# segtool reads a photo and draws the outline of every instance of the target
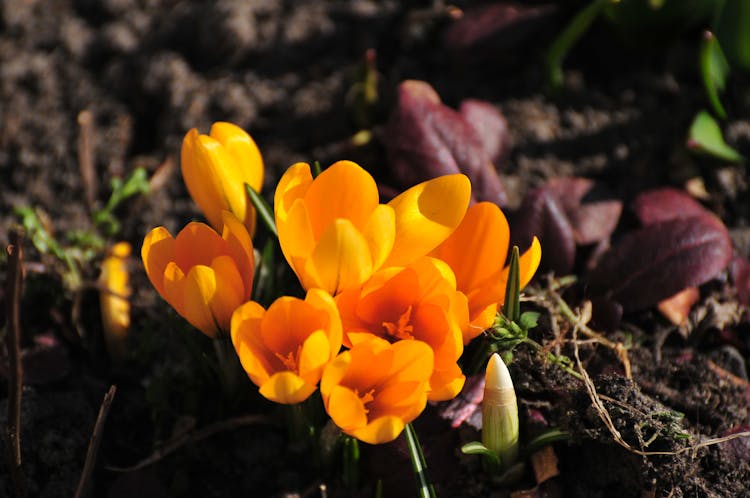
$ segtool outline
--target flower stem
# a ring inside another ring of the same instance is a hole
[[[356,491],[358,483],[359,457],[360,455],[359,449],[358,440],[345,434],[342,439],[342,479],[345,487],[352,492]]]
[[[405,427],[405,435],[413,468],[417,482],[417,495],[421,498],[436,498],[435,490],[429,478],[425,459],[416,433],[413,428],[412,424],[408,423]]]

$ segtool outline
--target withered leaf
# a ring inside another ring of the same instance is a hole
[[[728,265],[733,253],[731,241],[726,227],[716,217],[703,215],[686,218],[678,218],[654,223],[626,235],[604,255],[595,269],[591,273],[589,282],[592,295],[606,295],[622,304],[625,310],[635,310],[649,307],[687,287],[700,285],[714,277]]]
[[[633,208],[637,216],[643,225],[647,225],[677,218],[684,218],[692,216],[714,215],[698,202],[684,192],[673,188],[665,188],[652,190],[642,193],[635,198],[633,202]]]
[[[494,202],[502,206],[506,203],[506,196],[491,157],[500,148],[487,136],[493,133],[507,134],[507,127],[494,130],[486,124],[492,121],[486,117],[488,108],[478,110],[476,104],[469,104],[468,114],[482,113],[485,129],[480,135],[474,125],[468,124],[464,115],[442,104],[439,96],[429,84],[423,81],[409,80],[400,84],[398,91],[398,104],[389,121],[384,136],[384,142],[395,179],[404,187],[442,175],[458,173],[465,173],[472,181],[473,193],[476,200]],[[496,118],[492,126],[497,126],[501,118]],[[499,138],[497,144],[503,143],[504,138]],[[484,149],[486,144],[493,150]]]
[[[733,283],[737,292],[737,300],[743,305],[750,306],[750,261],[739,255],[735,255],[731,262],[729,272]]]

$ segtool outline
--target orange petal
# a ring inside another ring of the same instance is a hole
[[[302,378],[291,372],[286,371],[273,374],[266,383],[260,386],[259,393],[271,401],[283,404],[295,404],[304,401],[316,390],[316,386],[308,384]]]
[[[355,392],[350,389],[340,385],[336,385],[331,392],[326,407],[327,412],[336,425],[345,431],[349,431],[367,425],[367,414],[365,406]]]
[[[336,219],[322,235],[309,260],[307,260],[301,280],[303,285],[306,289],[318,287],[323,289],[334,295],[346,289],[360,286],[373,273],[372,260],[367,242],[362,235],[348,219]]]
[[[312,227],[307,208],[302,199],[294,201],[285,217],[276,216],[279,243],[286,260],[301,280],[305,263],[312,253],[315,246],[315,240],[313,236]]]
[[[305,203],[309,212],[315,238],[321,238],[332,222],[339,218],[346,218],[358,229],[363,229],[367,223],[373,211],[379,204],[379,196],[376,183],[370,174],[358,165],[350,161],[338,161],[325,170],[314,180],[305,194]]]
[[[145,237],[141,251],[141,255],[147,275],[152,284],[160,294],[166,299],[164,287],[164,273],[169,262],[174,260],[174,255],[175,249],[173,236],[163,227],[156,227]]]
[[[245,292],[244,284],[233,259],[228,256],[219,256],[212,262],[211,267],[213,271],[215,280],[215,289],[210,302],[210,306],[211,312],[217,324],[222,331],[230,331],[230,326],[231,316],[235,309],[243,303]]]
[[[321,378],[323,369],[330,359],[330,345],[327,336],[323,330],[319,330],[314,332],[303,342],[298,361],[298,368],[300,377],[304,379],[308,384],[316,385]]]
[[[456,174],[439,177],[419,184],[402,193],[388,203],[395,210],[396,230],[394,247],[384,266],[404,266],[431,251],[445,240],[459,224],[467,209],[471,193],[471,186],[467,177],[461,174]]]
[[[541,246],[539,240],[534,236],[531,246],[520,256],[519,261],[520,288],[522,289],[530,282],[539,266],[541,259]]]
[[[174,260],[183,271],[187,273],[194,265],[209,265],[214,258],[218,256],[226,253],[226,246],[224,241],[217,232],[207,225],[199,222],[191,222],[182,229],[175,239],[175,249]]]
[[[351,431],[349,434],[362,441],[371,444],[380,444],[390,442],[396,439],[404,429],[405,425],[400,418],[392,416],[384,416],[376,419],[365,426]]]
[[[508,248],[510,234],[507,220],[499,207],[489,202],[480,202],[470,207],[457,229],[452,233],[450,237],[434,250],[431,255],[448,263],[455,273],[458,289],[467,292],[480,286],[491,276],[500,272],[503,268]],[[471,257],[467,257],[467,251],[471,253]]]
[[[200,135],[196,129],[191,129],[183,140],[181,155],[181,168],[184,181],[192,198],[201,209],[211,225],[221,230],[221,209],[229,209],[220,172],[221,167],[229,158],[219,142],[205,135]]]
[[[338,308],[335,301],[331,295],[320,289],[310,289],[305,298],[305,302],[315,309],[323,311],[328,316],[328,321],[326,331],[330,347],[329,358],[334,358],[338,353],[341,348],[343,331]]]
[[[328,405],[328,399],[334,387],[340,384],[342,380],[345,376],[348,368],[351,362],[351,353],[348,351],[344,351],[336,356],[325,368],[321,379],[320,386],[321,395],[326,406]]]
[[[179,268],[175,262],[170,262],[165,270],[163,279],[164,291],[163,297],[181,316],[185,317],[185,307],[184,303],[185,287],[185,273]]]
[[[380,204],[373,210],[371,214],[362,230],[362,233],[366,240],[372,256],[373,269],[379,268],[383,263],[392,250],[395,239],[395,211],[388,205]]]
[[[185,279],[184,288],[184,303],[183,316],[194,326],[210,337],[216,337],[219,331],[217,324],[211,312],[210,304],[216,292],[216,278],[214,272],[210,267],[202,265],[197,265],[191,268]]]
[[[309,165],[305,163],[296,163],[289,168],[282,176],[276,188],[274,198],[274,209],[277,227],[280,228],[287,220],[288,212],[296,200],[303,199],[313,180]]]
[[[224,225],[222,237],[226,242],[226,250],[233,259],[242,278],[244,287],[243,300],[249,299],[252,289],[255,266],[253,246],[251,238],[245,226],[231,213],[227,211],[222,211],[222,217]]]
[[[243,368],[254,383],[259,386],[266,382],[273,371],[272,363],[275,358],[262,342],[260,328],[265,311],[260,304],[250,301],[237,308],[231,318],[231,335],[232,343],[237,353]]]
[[[429,381],[430,385],[430,391],[428,394],[429,401],[443,401],[453,399],[462,389],[465,381],[465,377],[457,364],[454,363],[441,370],[435,369],[432,376]]]

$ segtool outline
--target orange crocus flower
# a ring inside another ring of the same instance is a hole
[[[334,296],[344,290],[359,287],[382,265],[406,265],[427,253],[444,240],[458,225],[468,205],[470,194],[470,183],[464,175],[451,175],[435,179],[413,187],[387,204],[380,204],[376,183],[370,174],[352,161],[338,161],[313,180],[309,164],[299,163],[289,168],[278,183],[274,200],[275,218],[283,254],[305,288],[323,288]]]
[[[231,213],[224,211],[222,215],[223,229],[221,237],[210,226],[192,221],[174,238],[165,227],[156,227],[145,238],[141,253],[148,277],[161,296],[185,319],[209,337],[215,337],[221,332],[229,331],[232,312],[241,304],[249,299],[252,288],[254,269],[254,256],[251,238],[245,226]]]
[[[231,330],[232,341],[243,367],[252,381],[260,388],[260,393],[269,400],[284,404],[294,404],[306,400],[315,390],[325,367],[340,351],[342,339],[342,328],[338,310],[332,297],[322,289],[311,289],[304,300],[287,296],[280,297],[266,310],[256,302],[251,301],[240,306],[232,315]]]
[[[337,426],[344,432],[362,441],[372,444],[391,442],[401,433],[407,423],[411,422],[422,412],[426,405],[430,374],[433,368],[433,351],[426,343],[414,340],[403,340],[393,344],[379,338],[371,336],[339,355],[326,367],[320,384],[320,388],[326,411]]]
[[[225,122],[217,122],[212,125],[209,136],[201,134],[195,129],[190,129],[183,140],[181,155],[181,168],[184,181],[191,196],[203,212],[208,221],[218,232],[222,232],[223,224],[221,212],[226,210],[231,212],[244,223],[251,235],[255,231],[256,214],[252,204],[248,199],[244,184],[248,184],[258,193],[263,185],[264,168],[261,153],[252,138],[238,126]]]
[[[457,289],[466,295],[469,305],[469,324],[464,329],[464,345],[492,325],[496,314],[504,299],[509,268],[505,261],[508,250],[510,235],[508,223],[500,208],[489,202],[480,202],[470,207],[457,229],[439,246],[430,255],[444,261],[452,268],[456,278]],[[519,258],[520,282],[521,289],[528,284],[538,267],[541,259],[541,246],[535,236],[531,245]]]
[[[431,375],[429,399],[435,401],[450,399],[456,396],[463,386],[465,378],[456,362],[463,351],[462,327],[468,320],[468,311],[466,297],[456,290],[455,276],[446,263],[433,258],[424,257],[407,267],[389,267],[378,272],[360,288],[342,292],[336,299],[341,314],[344,327],[344,345],[349,346],[374,335],[395,343],[400,340],[416,339],[426,343],[434,350],[434,371]]]

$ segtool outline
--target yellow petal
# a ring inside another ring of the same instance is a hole
[[[219,255],[226,254],[226,243],[222,239],[217,232],[207,225],[199,222],[191,222],[182,229],[175,239],[174,256],[174,260],[184,272],[188,272],[190,268],[196,265],[209,265],[214,258]]]
[[[217,324],[212,314],[210,304],[216,292],[216,278],[214,272],[210,267],[202,265],[197,265],[191,268],[185,279],[184,288],[184,303],[183,316],[194,326],[210,337],[216,337],[219,331]]]
[[[321,395],[327,408],[329,397],[334,387],[340,384],[345,375],[348,368],[351,362],[351,355],[350,351],[344,351],[336,356],[325,368],[321,379],[320,386]]]
[[[222,222],[220,214],[222,209],[230,209],[223,186],[223,181],[220,175],[221,161],[226,162],[227,156],[220,143],[205,135],[200,135],[196,129],[191,129],[183,139],[181,154],[181,168],[184,182],[192,198],[200,208],[213,227],[220,231]]]
[[[328,322],[326,330],[330,348],[329,359],[335,358],[341,348],[343,331],[338,308],[335,301],[331,295],[321,289],[310,289],[307,293],[304,301],[314,308],[325,312],[328,318]]]
[[[364,405],[361,400],[354,391],[341,385],[337,385],[332,389],[326,405],[326,409],[329,415],[336,425],[346,432],[363,427],[367,424],[367,413]]]
[[[379,196],[376,183],[370,174],[358,165],[350,161],[338,161],[325,170],[314,180],[305,194],[305,203],[309,212],[314,236],[319,239],[335,219],[346,218],[358,229],[364,228],[368,221],[373,211],[379,205]]]
[[[260,329],[265,310],[258,303],[250,301],[244,304],[236,309],[232,316],[231,323],[231,337],[233,345],[237,353],[243,368],[254,383],[259,386],[267,382],[273,370],[271,365],[272,355],[262,342]]]
[[[210,308],[216,322],[219,327],[222,331],[230,331],[230,326],[231,316],[235,309],[243,303],[245,292],[244,284],[233,259],[228,256],[222,256],[215,258],[211,265],[215,279],[215,290],[210,301]]]
[[[301,378],[292,372],[286,371],[273,374],[266,383],[260,386],[259,393],[271,401],[283,404],[295,404],[304,401],[316,390],[316,386],[307,383]]]
[[[430,391],[427,398],[431,401],[443,401],[453,399],[462,389],[465,381],[465,377],[462,373],[460,367],[454,363],[441,370],[435,369],[430,379]]]
[[[303,199],[313,180],[309,165],[305,163],[296,163],[289,168],[282,176],[276,188],[274,198],[274,209],[277,227],[280,228],[287,220],[287,215],[289,210],[297,199]]]
[[[224,226],[222,237],[226,242],[227,251],[234,261],[242,279],[244,285],[243,300],[249,299],[252,289],[255,265],[253,246],[251,238],[245,226],[231,213],[223,210],[222,215]]]
[[[399,195],[388,203],[395,210],[396,230],[394,248],[383,266],[404,266],[431,251],[446,239],[458,226],[466,211],[471,196],[471,186],[467,177],[460,174],[439,177],[417,185]]]
[[[392,250],[395,239],[395,213],[392,207],[380,203],[372,212],[363,228],[362,233],[366,240],[372,256],[373,269],[378,269],[383,263]]]
[[[404,429],[405,425],[400,418],[392,416],[384,416],[378,418],[361,428],[351,431],[350,434],[361,441],[371,444],[381,444],[390,442],[396,439]]]
[[[315,241],[312,231],[312,227],[306,207],[302,199],[298,199],[293,203],[283,221],[280,216],[276,216],[277,224],[278,237],[282,252],[289,264],[301,280],[301,276],[304,270],[305,263],[311,254],[315,246]]]
[[[346,289],[360,286],[372,273],[372,260],[367,243],[362,235],[348,219],[337,219],[331,224],[321,237],[310,258],[306,262],[304,271],[301,279],[303,286],[307,289],[315,287],[321,288],[333,295]]]
[[[448,263],[455,273],[458,289],[467,292],[483,284],[487,278],[500,272],[504,265],[509,243],[509,229],[507,220],[499,207],[492,203],[486,202],[480,202],[470,207],[457,229],[439,246],[430,254]]]
[[[519,266],[520,288],[522,289],[530,282],[539,266],[541,259],[541,248],[539,240],[534,236],[531,246],[519,258]]]
[[[264,167],[262,157],[259,149],[252,137],[240,127],[228,122],[216,122],[211,126],[210,135],[224,146],[229,154],[233,158],[235,166],[238,170],[239,181],[249,184],[256,192],[260,192],[263,184]]]
[[[147,275],[152,284],[161,295],[166,299],[164,287],[164,273],[169,262],[174,260],[174,240],[171,234],[163,227],[156,227],[145,237],[141,251],[141,255]]]
[[[299,376],[309,383],[316,386],[321,377],[323,369],[330,359],[330,346],[327,335],[321,329],[312,333],[304,342],[301,349],[298,362]]]

